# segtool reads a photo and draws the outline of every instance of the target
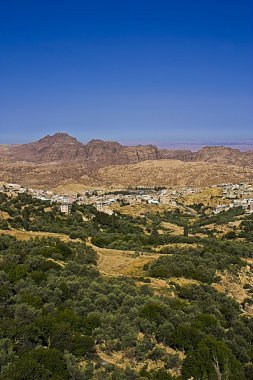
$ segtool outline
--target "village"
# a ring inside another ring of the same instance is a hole
[[[97,210],[111,215],[114,213],[115,205],[121,206],[150,205],[160,206],[165,205],[173,207],[183,206],[190,214],[192,211],[188,206],[191,204],[197,203],[196,199],[208,199],[207,205],[211,208],[211,213],[216,214],[231,209],[240,207],[247,213],[253,213],[253,184],[247,183],[241,183],[237,184],[227,183],[212,186],[209,188],[195,188],[191,187],[173,188],[155,187],[157,188],[129,188],[120,190],[108,191],[100,189],[91,189],[80,193],[66,194],[58,194],[51,190],[45,190],[28,188],[19,184],[9,183],[0,183],[0,192],[4,192],[11,196],[15,196],[26,193],[35,198],[42,200],[60,204],[61,213],[70,213],[73,202],[80,204],[93,205]]]

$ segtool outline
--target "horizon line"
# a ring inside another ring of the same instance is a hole
[[[93,140],[96,140],[108,142],[117,142],[121,144],[126,146],[149,145],[154,145],[162,149],[173,149],[173,147],[181,147],[182,150],[191,149],[205,147],[205,146],[220,147],[222,146],[235,148],[244,147],[244,151],[251,150],[253,149],[253,138],[236,140],[232,139],[224,140],[225,139],[217,140],[197,140],[188,141],[173,140],[169,142],[161,142],[157,141],[149,142],[137,142],[129,141],[129,139],[113,139],[93,138],[85,140],[79,137],[75,137],[67,132],[56,132],[52,134],[46,134],[41,137],[23,142],[4,142],[0,142],[0,145],[21,145],[26,144],[33,143],[42,139],[48,136],[52,137],[58,134],[64,134],[74,138],[81,143],[86,144]]]

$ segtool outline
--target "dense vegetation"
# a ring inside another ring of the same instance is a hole
[[[95,266],[97,257],[94,252],[83,244],[73,243],[66,244],[56,239],[38,239],[22,242],[7,236],[2,236],[0,240],[1,258],[0,270],[1,286],[1,352],[2,379],[19,379],[50,378],[61,379],[76,378],[87,379],[96,374],[96,378],[139,379],[141,375],[130,369],[122,370],[106,365],[99,359],[98,350],[102,350],[109,354],[115,351],[125,352],[126,357],[140,363],[150,360],[162,360],[164,371],[181,365],[181,360],[177,354],[167,354],[166,346],[191,354],[183,363],[183,379],[187,379],[197,355],[205,355],[205,345],[210,345],[210,350],[218,354],[217,360],[225,361],[230,357],[231,365],[231,379],[238,379],[238,374],[243,378],[243,366],[250,361],[253,335],[253,321],[241,317],[239,305],[208,286],[177,288],[178,297],[174,298],[155,296],[152,290],[146,285],[136,287],[133,280],[126,278],[118,278],[110,279],[101,277]],[[157,372],[151,373],[144,366],[141,371],[145,378],[158,378]],[[86,364],[82,370],[78,366],[79,360],[84,360]],[[93,361],[97,363],[94,369]],[[143,337],[139,338],[141,332]]]
[[[241,224],[241,232],[239,235],[239,237],[245,238],[247,240],[251,242],[253,242],[253,214],[251,214],[244,219]]]
[[[210,285],[219,279],[216,273],[225,269],[237,273],[245,264],[242,257],[252,257],[252,243],[230,239],[202,238],[185,234],[175,236],[169,232],[159,233],[160,223],[167,220],[181,226],[192,223],[192,217],[182,214],[148,215],[143,218],[135,218],[121,214],[111,216],[98,212],[94,207],[74,204],[71,215],[62,215],[58,206],[32,198],[24,194],[12,199],[0,193],[0,209],[10,216],[0,220],[2,229],[16,228],[33,231],[45,231],[62,233],[83,239],[66,242],[55,238],[31,239],[24,242],[7,235],[0,235],[0,306],[1,310],[0,333],[0,380],[61,379],[88,380],[139,380],[143,379],[156,380],[176,379],[185,380],[192,378],[202,380],[236,380],[253,379],[253,319],[243,314],[241,305],[224,294],[218,292]],[[97,267],[97,254],[84,242],[89,235],[97,246],[156,252],[157,247],[163,255],[145,267],[146,277],[135,278],[102,276]],[[158,293],[152,286],[151,277],[168,278],[168,288]],[[196,284],[184,286],[169,280],[172,276],[198,280]],[[251,218],[245,218],[239,233],[244,233],[251,228]],[[115,357],[121,358],[117,364]]]
[[[246,264],[240,259],[243,257],[252,257],[253,251],[253,245],[245,243],[222,241],[211,239],[202,240],[202,247],[196,248],[181,248],[174,249],[169,247],[163,248],[162,253],[170,254],[161,257],[149,266],[149,272],[151,276],[168,278],[173,277],[179,277],[183,276],[189,278],[201,281],[209,284],[216,280],[217,280],[216,275],[217,271],[223,271],[226,269],[237,271]]]
[[[24,229],[28,231],[42,231],[67,234],[73,239],[78,238],[85,240],[89,236],[95,235],[102,231],[114,233],[133,233],[137,234],[143,230],[138,226],[139,220],[135,220],[131,217],[119,215],[109,215],[97,211],[95,207],[88,205],[79,205],[74,202],[70,215],[61,213],[59,205],[37,199],[25,194],[21,194],[14,198],[8,198],[3,192],[0,196],[0,211],[8,212],[9,218],[5,219],[0,219],[0,228],[8,229],[11,228]]]

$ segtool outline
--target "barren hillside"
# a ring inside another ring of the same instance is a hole
[[[98,182],[109,185],[120,184],[123,186],[147,186],[174,186],[178,185],[182,186],[189,185],[202,186],[215,184],[225,182],[239,182],[253,179],[253,168],[243,168],[237,166],[203,162],[184,162],[176,160],[159,160],[157,161],[145,161],[134,165],[114,166],[104,168],[99,170],[98,175]]]

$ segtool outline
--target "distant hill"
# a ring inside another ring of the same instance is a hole
[[[208,179],[209,184],[227,181],[234,182],[240,180],[252,180],[253,162],[253,151],[245,152],[233,148],[220,146],[216,147],[205,147],[195,152],[187,150],[160,149],[154,145],[123,146],[119,142],[96,140],[92,140],[86,144],[82,143],[65,133],[57,133],[52,136],[46,136],[35,142],[19,145],[0,145],[0,180],[17,182],[29,185],[44,186],[50,187],[59,185],[63,183],[83,183],[97,186],[121,183],[129,184],[125,175],[128,164],[133,175],[141,169],[148,185],[152,183],[158,185],[166,183],[162,177],[166,174],[167,184],[179,184],[200,185]],[[136,186],[143,183],[143,177],[131,176]],[[163,161],[162,164],[153,165],[151,161]],[[144,165],[137,165],[144,161],[149,161]],[[205,180],[207,171],[209,171],[209,177]],[[149,168],[154,168],[154,172],[150,171]],[[117,172],[118,179],[114,177]],[[178,162],[175,167],[175,160]],[[188,173],[191,173],[190,179]]]

